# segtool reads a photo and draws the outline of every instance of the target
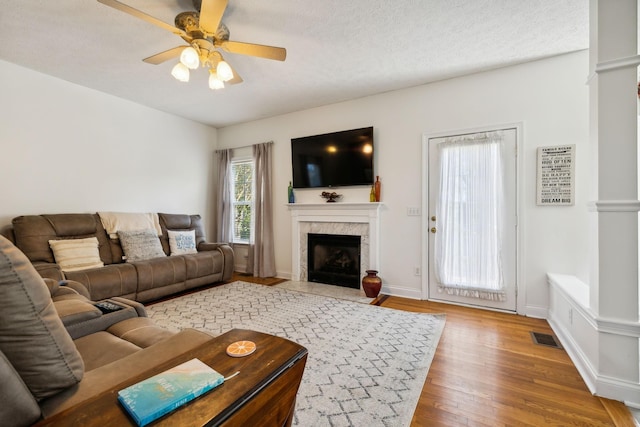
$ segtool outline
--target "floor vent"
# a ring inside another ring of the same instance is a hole
[[[562,347],[558,340],[552,335],[543,333],[535,332],[531,332],[532,339],[535,344],[542,345],[555,348],[562,349]]]

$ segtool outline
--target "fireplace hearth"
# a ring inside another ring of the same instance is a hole
[[[358,289],[360,288],[360,257],[361,237],[353,235],[319,234],[308,233],[308,249],[308,281],[329,284]]]

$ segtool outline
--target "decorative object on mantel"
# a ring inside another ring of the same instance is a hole
[[[380,202],[381,198],[381,183],[379,179],[379,176],[376,176],[376,180],[374,184],[374,188],[375,200],[376,202]]]
[[[336,198],[337,199],[343,196],[334,192],[328,192],[324,191],[321,193],[321,197],[326,198],[328,203],[332,202],[336,202]]]
[[[371,187],[371,189],[369,199],[370,202],[376,202],[375,193],[375,188],[373,184]]]
[[[289,183],[288,190],[288,203],[295,203],[295,197],[292,185],[292,184],[291,180]]]
[[[372,298],[377,297],[381,289],[382,283],[381,278],[377,276],[378,270],[366,270],[367,275],[363,277],[362,282],[362,286],[366,296]]]

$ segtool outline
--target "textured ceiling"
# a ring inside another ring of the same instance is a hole
[[[244,82],[215,92],[208,89],[206,69],[193,70],[190,83],[179,83],[169,75],[175,60],[158,65],[145,64],[142,59],[184,43],[177,35],[92,0],[17,0],[1,2],[0,10],[0,59],[84,86],[200,122],[219,127],[333,103],[588,48],[588,2],[584,0],[332,0],[230,0],[223,19],[231,34],[231,40],[286,47],[287,59],[283,62],[226,53],[225,58],[243,78]],[[176,14],[193,8],[191,0],[120,0],[172,25]]]

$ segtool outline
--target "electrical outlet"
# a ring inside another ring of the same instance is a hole
[[[420,276],[421,274],[420,267],[416,267],[415,266],[414,271],[415,276]]]
[[[418,207],[407,207],[407,216],[420,216],[420,208]]]

